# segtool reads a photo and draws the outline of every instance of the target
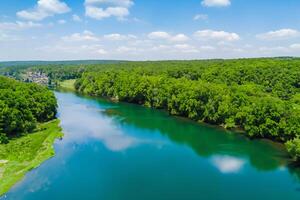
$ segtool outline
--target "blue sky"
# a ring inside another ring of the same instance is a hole
[[[300,56],[300,0],[161,0],[23,0],[0,0],[0,60],[59,60],[82,59],[115,59],[138,60],[189,59],[222,58],[256,57],[269,56]]]

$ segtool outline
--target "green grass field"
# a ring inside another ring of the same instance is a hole
[[[74,84],[76,80],[77,79],[70,79],[72,80],[68,80],[60,82],[59,85],[61,88],[72,90],[75,90]]]
[[[55,139],[59,138],[63,136],[62,131],[59,125],[59,120],[53,120],[53,121],[39,125],[37,131],[31,134],[18,138],[12,140],[7,144],[1,144],[0,147],[0,196],[7,192],[14,184],[22,179],[27,172],[37,167],[46,160],[54,155],[54,151],[53,144]]]

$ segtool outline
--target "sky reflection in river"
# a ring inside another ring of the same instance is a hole
[[[115,122],[113,118],[102,116],[104,115],[100,113],[104,110],[97,106],[94,107],[78,103],[74,105],[74,102],[66,101],[60,102],[60,116],[63,120],[61,124],[64,130],[66,143],[65,144],[72,142],[81,143],[89,139],[96,139],[102,141],[107,148],[112,151],[122,151],[146,141],[125,134],[118,126]],[[76,134],[73,133],[76,132]]]

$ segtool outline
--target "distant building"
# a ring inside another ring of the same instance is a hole
[[[26,72],[26,73],[23,77],[23,81],[27,82],[31,82],[43,85],[48,85],[49,83],[49,77],[44,73],[40,72],[36,72],[28,71],[30,72]]]

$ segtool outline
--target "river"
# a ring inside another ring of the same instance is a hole
[[[299,169],[289,166],[286,153],[281,146],[268,141],[258,140],[250,140],[239,134],[200,124],[187,120],[170,116],[164,112],[124,103],[113,103],[106,100],[90,98],[66,92],[56,92],[59,105],[58,114],[65,134],[64,138],[55,143],[56,156],[43,163],[40,167],[29,172],[24,179],[10,190],[2,199],[19,200],[101,200],[186,200],[199,199],[203,200],[226,199],[249,200],[257,199],[280,200],[284,199],[291,200],[300,200],[300,188]]]

